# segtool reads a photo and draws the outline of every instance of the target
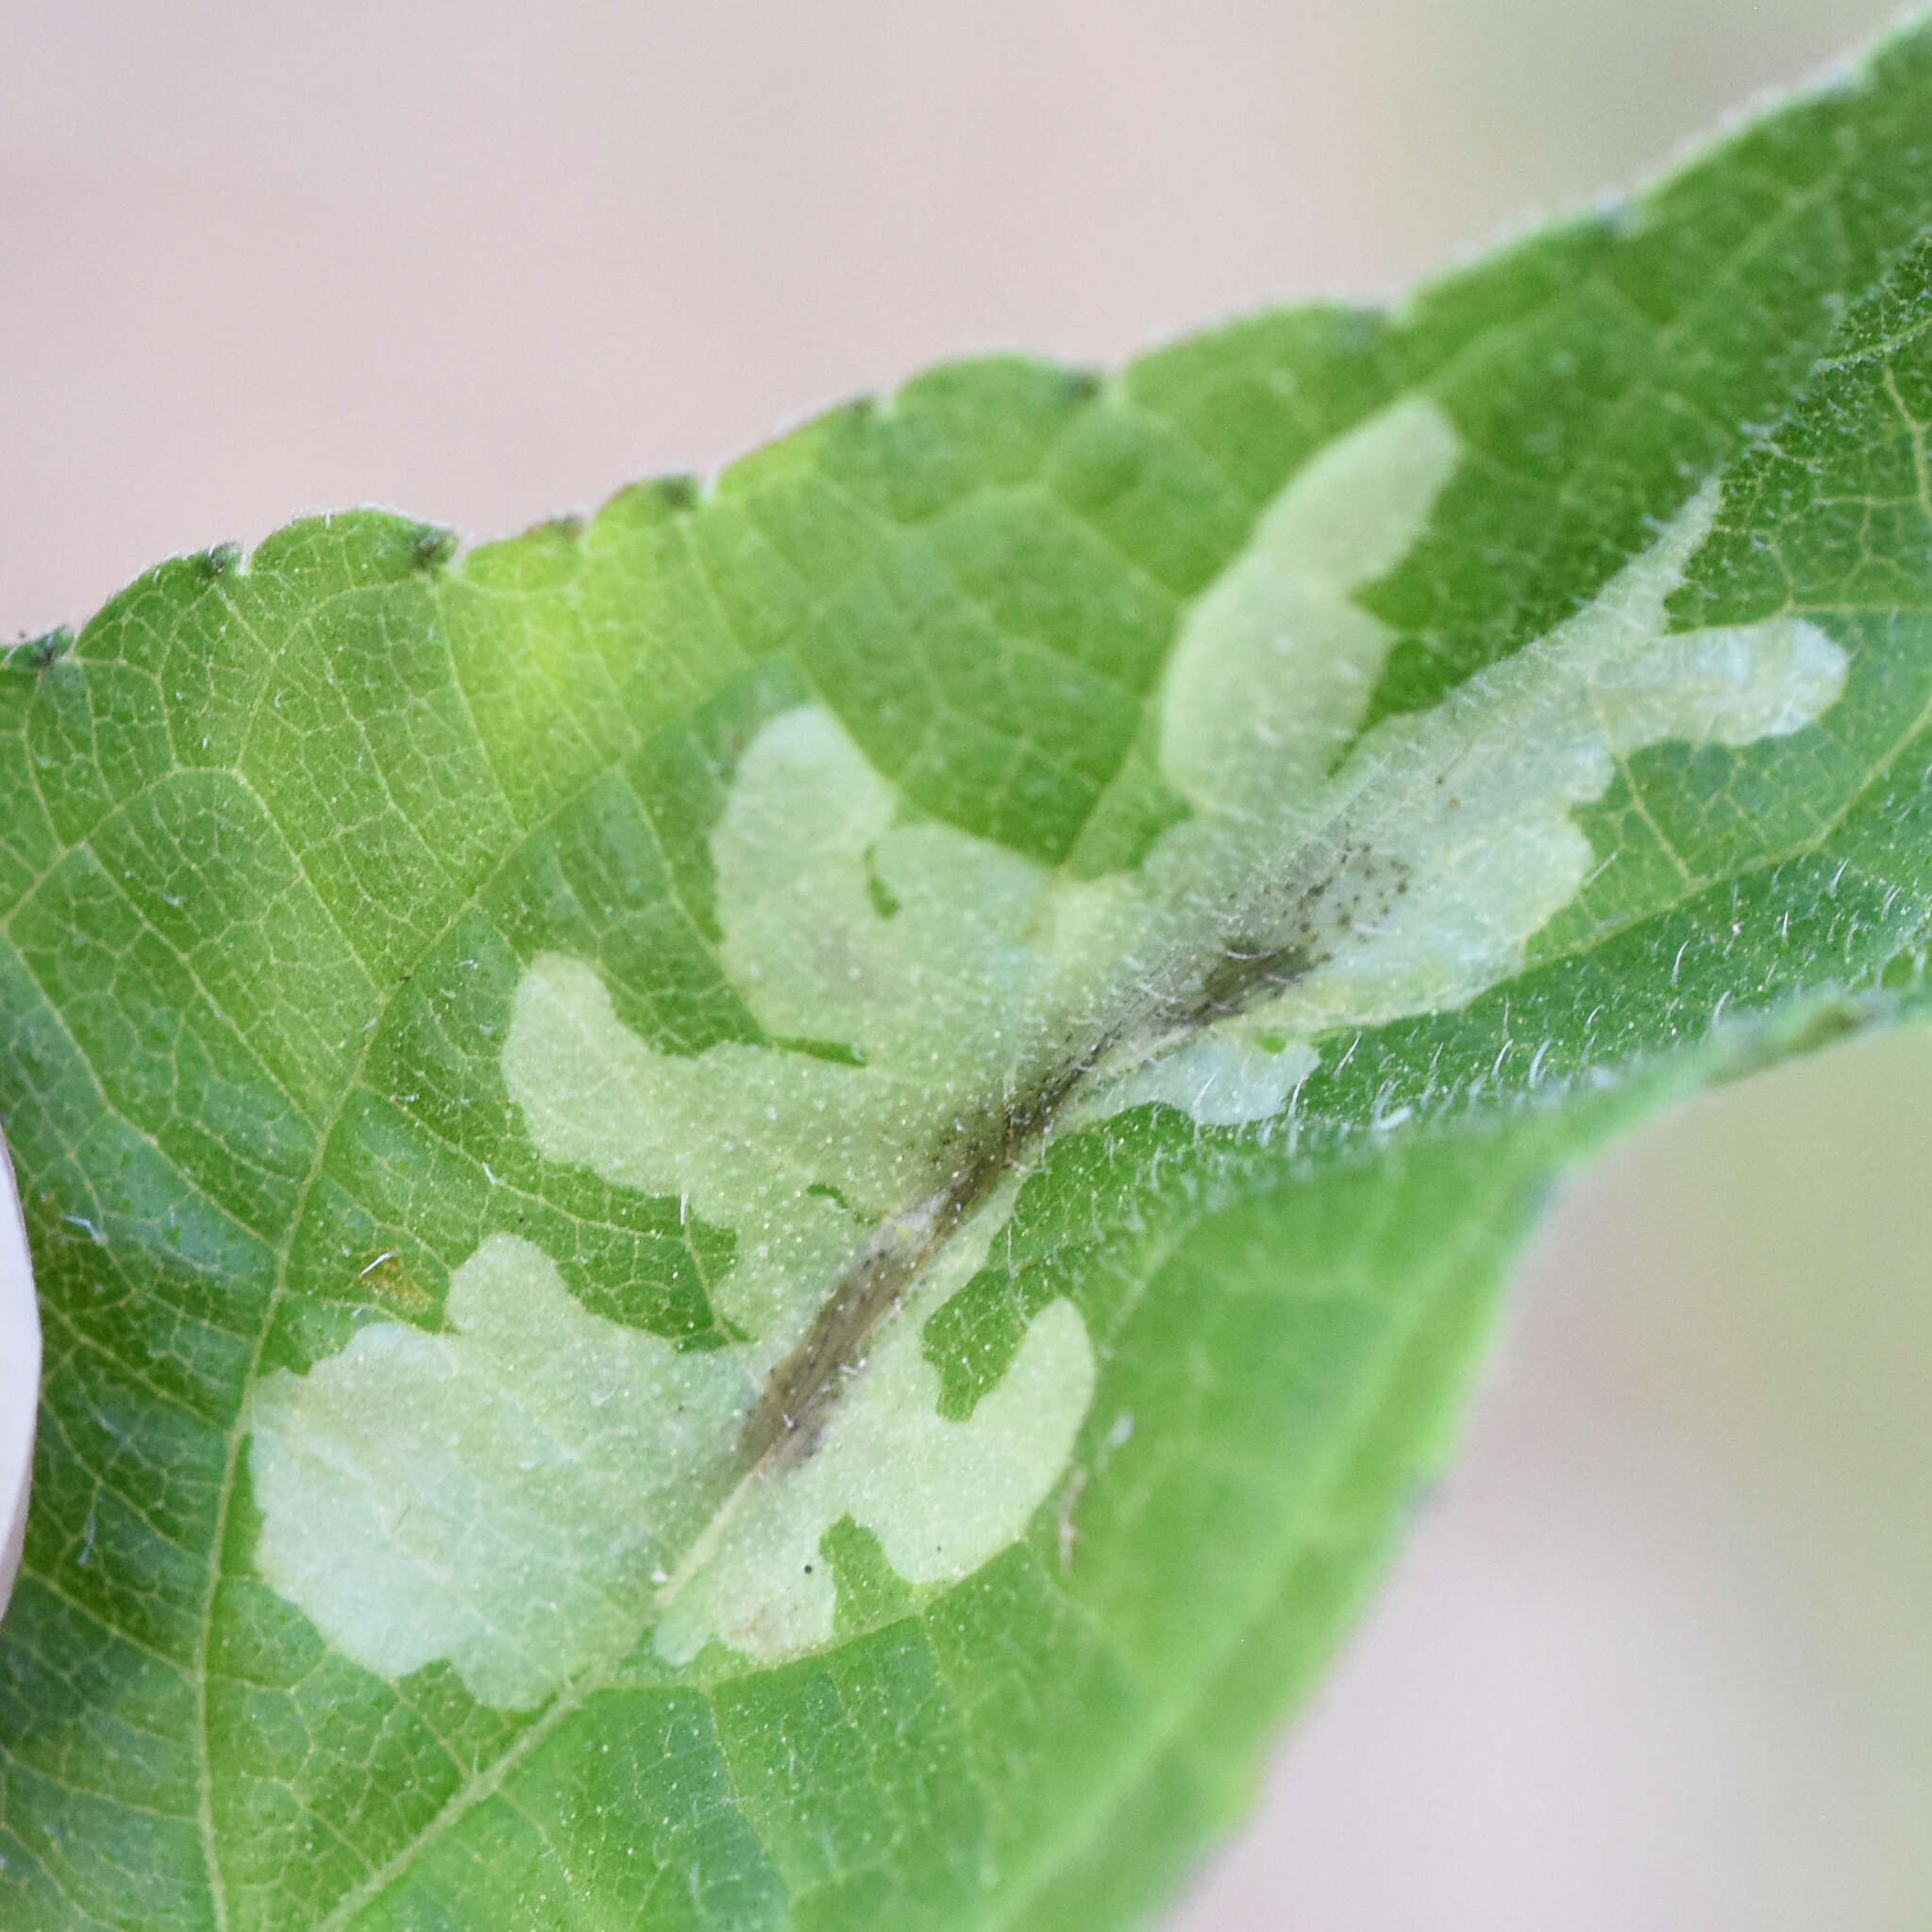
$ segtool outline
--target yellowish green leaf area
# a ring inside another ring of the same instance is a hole
[[[1383,314],[1287,310],[1180,343],[1106,381],[1013,358],[953,365],[820,420],[697,488],[639,485],[595,517],[463,553],[436,529],[361,512],[161,566],[72,637],[19,647],[0,667],[0,1112],[19,1168],[43,1302],[47,1362],[27,1558],[0,1642],[0,1924],[35,1932],[436,1932],[1098,1928],[1144,1923],[1242,1803],[1260,1751],[1332,1651],[1445,1456],[1511,1260],[1554,1177],[1646,1109],[1718,1076],[1925,1005],[1932,771],[1932,38],[1909,30],[1835,88],[1770,115],[1642,199],[1538,235]]]

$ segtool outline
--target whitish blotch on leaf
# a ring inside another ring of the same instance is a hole
[[[519,985],[502,1062],[507,1086],[539,1151],[731,1228],[736,1258],[714,1294],[745,1343],[694,1354],[584,1313],[540,1249],[496,1236],[454,1273],[443,1336],[379,1322],[304,1376],[271,1376],[256,1395],[253,1478],[265,1518],[258,1564],[346,1653],[388,1676],[445,1657],[485,1702],[519,1707],[621,1657],[654,1624],[657,1654],[680,1663],[713,1641],[764,1660],[829,1642],[836,1605],[819,1537],[849,1515],[914,1586],[961,1576],[1021,1535],[1066,1469],[1095,1386],[1095,1354],[1081,1314],[1064,1302],[1039,1313],[1008,1373],[964,1424],[942,1420],[919,1328],[985,1256],[1030,1166],[1054,1135],[1148,1102],[1178,1107],[1207,1130],[1267,1120],[1291,1104],[1327,1030],[1459,1005],[1519,968],[1528,938],[1577,893],[1593,858],[1571,810],[1601,796],[1621,758],[1661,739],[1741,745],[1814,720],[1841,688],[1843,653],[1803,619],[1669,636],[1665,603],[1713,523],[1718,488],[1701,490],[1587,610],[1423,714],[1362,728],[1392,633],[1352,599],[1414,548],[1460,455],[1456,432],[1436,404],[1408,397],[1317,455],[1261,513],[1248,546],[1186,613],[1160,701],[1163,777],[1193,805],[1135,872],[1079,882],[948,825],[914,819],[830,712],[807,705],[772,719],[745,751],[711,841],[724,969],[771,1038],[831,1043],[845,1056],[728,1042],[691,1058],[664,1052],[625,1026],[594,967],[559,952],[537,958]]]

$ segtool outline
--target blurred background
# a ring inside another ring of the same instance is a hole
[[[1104,363],[1233,311],[1319,294],[1383,295],[1546,212],[1655,172],[1680,143],[1764,90],[1807,77],[1887,18],[1881,0],[259,0],[252,7],[126,0],[0,0],[0,637],[81,619],[125,580],[169,551],[260,536],[296,512],[373,500],[494,536],[664,468],[709,469],[821,405],[956,352],[1012,345]],[[1537,1249],[1466,1457],[1315,1709],[1280,1753],[1254,1823],[1205,1873],[1175,1922],[1187,1932],[1490,1932],[1897,1927],[1932,1922],[1932,1035],[1864,1044],[1729,1091],[1666,1121],[1571,1188]]]

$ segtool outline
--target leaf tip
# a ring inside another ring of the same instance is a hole
[[[206,581],[213,581],[227,576],[241,566],[243,559],[242,546],[233,543],[224,543],[198,554],[191,561]]]
[[[76,635],[70,626],[60,626],[25,642],[21,647],[21,654],[26,664],[35,671],[45,671],[72,649]]]
[[[457,532],[445,528],[425,525],[416,536],[412,548],[412,563],[414,568],[425,573],[433,574],[447,566],[460,547]]]
[[[647,529],[698,510],[705,495],[699,479],[685,473],[643,479],[619,488],[597,511],[589,532],[592,542],[600,544],[617,540],[633,531]]]

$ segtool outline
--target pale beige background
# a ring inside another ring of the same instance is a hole
[[[0,636],[76,619],[158,555],[229,536],[252,541],[296,511],[372,499],[496,534],[665,466],[709,467],[817,405],[955,351],[1013,344],[1103,361],[1235,310],[1319,292],[1384,293],[1546,209],[1645,172],[1731,104],[1805,75],[1886,14],[1877,0],[927,0],[339,4],[0,0]],[[1670,1121],[1571,1194],[1540,1249],[1468,1456],[1316,1710],[1281,1755],[1261,1815],[1179,1913],[1186,1932],[1506,1932],[1898,1927],[1932,1917],[1932,1515],[1925,1506],[1932,1380],[1932,1038],[1871,1045],[1743,1088]]]

